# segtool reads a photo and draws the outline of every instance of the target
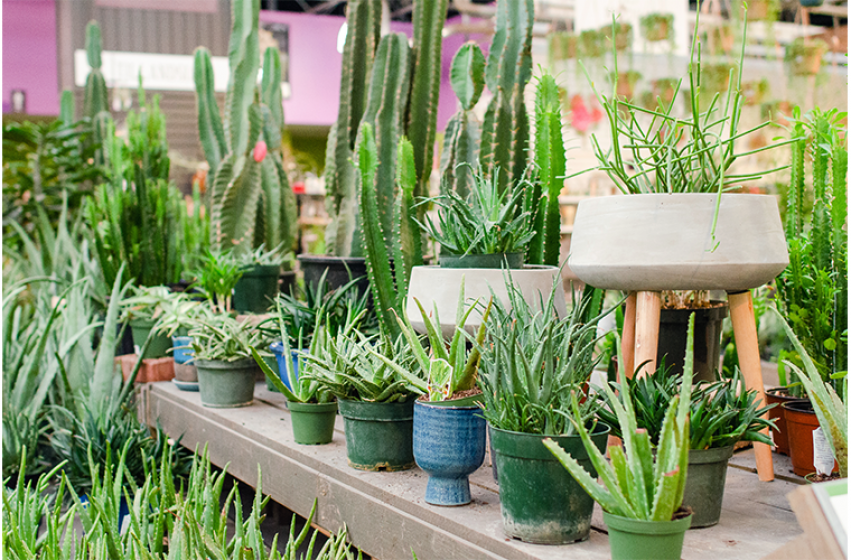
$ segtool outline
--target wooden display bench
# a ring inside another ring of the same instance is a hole
[[[394,473],[357,471],[347,464],[342,418],[338,417],[334,440],[330,445],[304,446],[293,443],[289,413],[282,395],[268,391],[263,383],[256,384],[254,405],[237,409],[213,409],[202,407],[198,393],[182,392],[172,383],[153,383],[142,387],[139,411],[151,427],[159,422],[166,432],[191,450],[208,444],[211,461],[221,467],[227,464],[229,473],[250,486],[256,486],[258,464],[263,472],[263,492],[287,508],[306,518],[315,499],[319,499],[315,525],[325,531],[338,531],[346,522],[352,542],[373,557],[382,560],[410,559],[412,548],[421,560],[465,559],[554,560],[568,557],[577,560],[602,560],[610,558],[609,544],[600,509],[596,505],[589,541],[561,546],[534,545],[507,538],[503,532],[498,489],[488,461],[470,477],[473,500],[468,506],[448,508],[426,504],[423,499],[427,476],[419,469]],[[798,487],[793,478],[780,477],[770,484],[758,484],[751,449],[735,455],[727,474],[726,495],[719,525],[686,533],[683,556],[686,560],[715,559],[721,555],[742,560],[759,559],[802,534],[784,495]]]

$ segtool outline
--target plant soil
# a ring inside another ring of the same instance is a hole
[[[835,473],[830,475],[823,475],[815,473],[810,474],[812,475],[807,475],[807,480],[812,483],[821,483],[839,479],[840,477],[839,473]]]

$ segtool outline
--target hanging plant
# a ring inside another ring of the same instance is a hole
[[[594,58],[599,58],[606,52],[607,46],[606,39],[603,32],[599,30],[586,30],[581,32],[579,39],[580,52],[581,57]]]
[[[611,45],[612,35],[612,27],[614,27],[614,41],[616,51],[621,52],[630,48],[632,41],[632,26],[628,23],[621,23],[615,22],[614,26],[610,25],[604,26],[600,29],[600,33],[604,38],[606,46]]]
[[[709,43],[712,47],[713,52],[730,53],[733,49],[735,41],[734,29],[732,25],[728,23],[723,23],[716,27],[710,28],[707,32],[707,38]]]
[[[634,71],[626,71],[616,73],[610,72],[607,77],[611,83],[616,83],[616,94],[623,99],[629,100],[633,99],[635,86],[642,77],[641,73]]]
[[[673,15],[669,13],[651,13],[641,18],[640,22],[642,35],[646,41],[653,42],[658,42],[671,39],[673,35]]]
[[[577,58],[578,48],[578,43],[579,39],[576,34],[565,32],[555,32],[550,35],[549,47],[550,61],[557,61],[573,59]]]
[[[790,64],[791,72],[796,75],[814,75],[818,73],[820,69],[823,57],[829,50],[828,44],[823,40],[815,38],[815,39],[798,38],[787,45],[785,52],[785,61]]]
[[[735,66],[730,63],[723,62],[714,64],[707,64],[702,67],[700,83],[701,90],[712,94],[727,91],[729,88],[731,76],[731,71],[735,72]]]

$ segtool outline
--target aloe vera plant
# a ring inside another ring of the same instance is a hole
[[[257,86],[260,58],[258,32],[260,0],[233,0],[232,5],[232,27],[229,48],[230,73],[224,115],[220,115],[215,99],[211,54],[205,47],[199,47],[195,53],[195,80],[199,135],[209,167],[211,230],[211,242],[214,250],[233,250],[238,254],[249,252],[263,242],[268,248],[281,246],[288,250],[293,246],[297,227],[297,211],[295,197],[290,188],[282,159],[281,146],[284,123],[282,102],[280,54],[276,48],[270,46],[263,54],[263,81]]]
[[[665,413],[659,444],[654,454],[647,431],[637,427],[635,412],[630,398],[619,401],[607,384],[602,386],[612,405],[622,428],[624,447],[609,446],[610,463],[594,445],[585,426],[572,419],[595,469],[605,486],[601,485],[572,457],[551,440],[545,440],[544,444],[587,492],[606,512],[628,518],[652,521],[670,521],[682,504],[688,465],[689,411],[693,373],[693,352],[694,314],[689,319],[689,331],[681,393],[672,398]],[[571,404],[575,416],[579,416],[578,399],[574,391]]]

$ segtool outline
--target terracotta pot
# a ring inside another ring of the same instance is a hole
[[[789,262],[785,236],[776,200],[772,196],[741,194],[722,194],[714,240],[711,234],[719,195],[707,193],[681,193],[677,194],[635,194],[584,199],[578,206],[571,243],[570,268],[583,282],[602,289],[616,289],[628,291],[711,290],[743,291],[763,285],[785,269]]]
[[[765,398],[766,404],[778,404],[768,412],[768,418],[775,421],[776,429],[772,428],[771,432],[775,447],[775,451],[785,455],[789,455],[788,430],[786,423],[785,409],[781,405],[786,402],[794,402],[807,401],[805,399],[789,396],[788,391],[785,387],[776,387],[765,390],[766,397]]]
[[[807,400],[796,402],[787,402],[781,405],[785,411],[789,442],[789,451],[794,473],[802,477],[815,471],[814,460],[814,452],[812,436],[813,431],[819,427],[818,419],[813,410],[811,403]],[[833,472],[838,471],[838,466],[835,462]]]

